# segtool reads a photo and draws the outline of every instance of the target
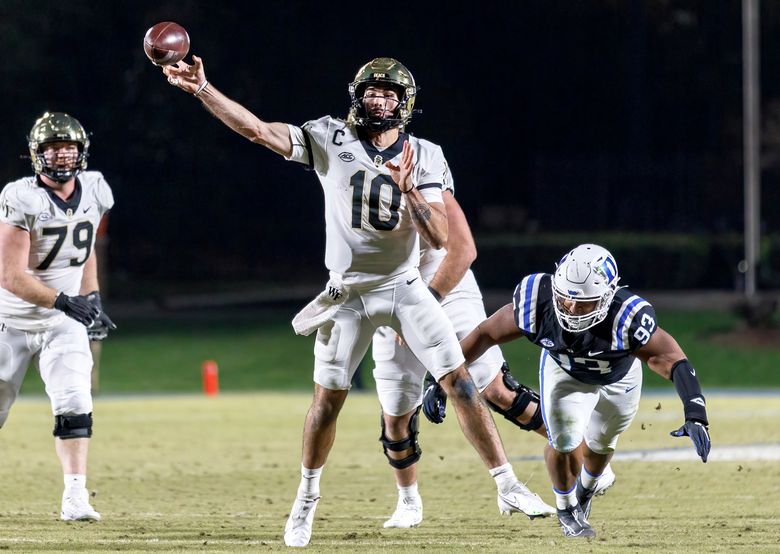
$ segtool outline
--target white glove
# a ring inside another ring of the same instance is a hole
[[[346,300],[348,296],[348,289],[344,286],[340,275],[332,273],[324,291],[308,304],[296,315],[292,321],[292,325],[296,334],[307,336],[330,320]]]

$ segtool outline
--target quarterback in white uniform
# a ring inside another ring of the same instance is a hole
[[[319,321],[319,296],[304,321],[306,332],[318,327],[315,346],[314,397],[304,427],[301,483],[285,529],[284,540],[288,546],[306,546],[310,540],[315,509],[320,498],[319,477],[334,440],[338,414],[346,398],[353,374],[367,350],[376,327],[387,325],[399,332],[416,355],[440,382],[452,400],[467,438],[472,442],[499,485],[499,507],[505,511],[523,511],[531,516],[550,515],[555,512],[518,481],[507,460],[494,424],[464,366],[457,338],[441,307],[423,283],[419,271],[419,236],[438,249],[447,242],[447,219],[440,193],[448,170],[440,147],[402,132],[412,117],[417,88],[411,73],[393,58],[376,58],[362,67],[349,87],[352,104],[347,121],[324,117],[298,127],[281,123],[265,123],[207,82],[201,59],[193,55],[193,65],[182,62],[162,68],[171,84],[197,96],[211,113],[236,132],[290,159],[306,164],[316,172],[324,191],[326,216],[326,264],[331,276],[326,294],[333,302],[321,303],[328,318]],[[382,437],[389,459],[399,450],[416,450],[416,424],[402,437]]]
[[[92,433],[91,356],[89,338],[100,340],[115,326],[102,309],[97,280],[97,262],[94,250],[96,230],[102,217],[113,205],[112,193],[101,173],[86,170],[89,140],[81,124],[69,115],[59,112],[47,113],[37,120],[30,133],[29,146],[35,175],[8,183],[0,194],[0,368],[0,428],[4,423],[21,386],[29,364],[35,359],[49,397],[54,417],[55,448],[63,469],[65,485],[60,516],[64,520],[99,520],[100,516],[89,503],[86,482],[88,443]]]

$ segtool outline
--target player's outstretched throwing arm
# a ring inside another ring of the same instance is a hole
[[[635,355],[646,363],[650,369],[666,379],[672,380],[683,403],[685,422],[680,428],[671,432],[672,436],[678,437],[685,436],[690,437],[699,456],[706,463],[711,447],[705,401],[694,367],[689,363],[684,353],[674,338],[663,329],[658,328],[646,344],[635,351]]]
[[[407,140],[403,145],[400,165],[395,165],[389,161],[384,164],[390,171],[392,177],[406,198],[406,205],[416,229],[421,236],[434,248],[439,249],[447,245],[448,235],[448,226],[446,210],[443,203],[428,203],[413,183],[412,176],[414,165],[414,150]]]
[[[181,61],[175,64],[163,66],[162,71],[168,78],[169,83],[197,97],[210,112],[227,126],[236,132],[253,142],[267,147],[282,156],[289,157],[292,153],[292,143],[287,123],[272,123],[264,122],[243,106],[227,97],[210,84],[206,77],[202,58],[192,55],[193,65]]]

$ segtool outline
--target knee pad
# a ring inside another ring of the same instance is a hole
[[[403,469],[410,466],[418,461],[421,457],[422,452],[417,439],[419,428],[419,413],[422,406],[418,406],[409,421],[408,434],[406,438],[396,441],[392,441],[387,438],[385,434],[385,424],[382,412],[380,416],[382,433],[379,439],[383,446],[383,451],[391,466],[397,469]],[[399,460],[391,458],[388,454],[388,451],[400,452],[411,448],[414,451],[406,457]]]
[[[509,370],[508,364],[504,363],[501,369],[502,373],[502,382],[507,389],[515,393],[515,397],[510,407],[505,410],[489,401],[486,402],[493,410],[502,415],[508,420],[526,431],[534,431],[543,425],[543,420],[541,409],[540,397],[534,390],[519,383]],[[518,422],[516,418],[524,412],[531,401],[536,402],[537,407],[529,422],[525,424]]]
[[[53,435],[62,439],[87,438],[92,437],[92,413],[87,414],[69,415],[56,415]]]

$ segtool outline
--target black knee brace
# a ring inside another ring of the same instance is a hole
[[[508,366],[505,362],[501,369],[503,384],[516,395],[510,407],[505,410],[487,400],[488,405],[495,411],[522,429],[528,431],[533,431],[539,428],[543,423],[541,411],[540,398],[538,394],[532,389],[518,382],[510,372]],[[537,407],[529,422],[524,424],[517,421],[517,417],[523,413],[531,401],[537,402]]]
[[[88,438],[92,436],[92,413],[87,414],[69,415],[59,415],[55,416],[55,423],[53,435],[61,439]]]
[[[385,423],[383,413],[380,414],[381,425],[382,433],[379,439],[383,446],[383,450],[391,466],[397,469],[403,469],[417,462],[421,457],[422,452],[417,439],[419,427],[419,413],[421,408],[419,405],[409,420],[409,434],[406,438],[396,441],[392,441],[387,438],[385,434]],[[413,453],[400,460],[394,459],[388,455],[388,451],[398,452],[413,448]]]

